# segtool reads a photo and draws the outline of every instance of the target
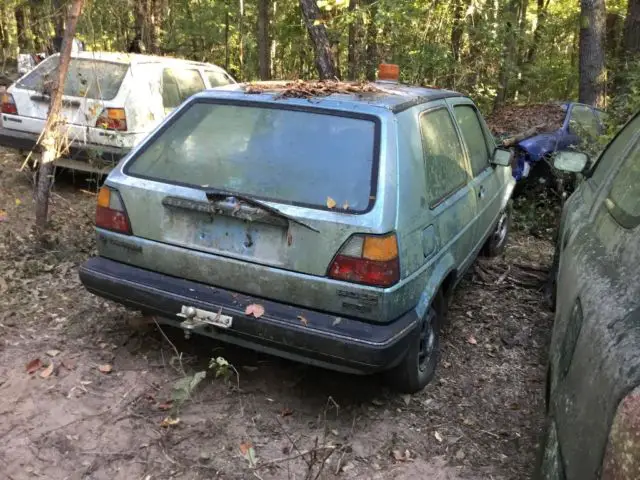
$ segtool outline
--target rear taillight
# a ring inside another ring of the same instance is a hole
[[[122,199],[117,191],[105,186],[101,188],[98,195],[98,199],[96,211],[96,226],[108,230],[124,234],[131,235],[132,233],[129,220]]]
[[[96,127],[109,130],[126,131],[127,127],[126,114],[124,109],[120,108],[104,108],[96,122]]]
[[[383,235],[385,236],[361,235],[354,235],[342,247],[334,259],[327,274],[331,278],[356,283],[382,287],[390,287],[399,281],[400,275],[397,240],[395,234]]]
[[[13,97],[11,94],[5,92],[0,95],[0,111],[5,114],[18,114],[18,110]]]

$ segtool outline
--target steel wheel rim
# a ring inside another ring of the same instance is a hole
[[[508,227],[507,217],[507,213],[503,212],[500,217],[498,223],[494,236],[495,243],[498,247],[502,245],[506,239]]]
[[[419,371],[423,372],[426,370],[429,363],[434,352],[435,342],[435,334],[433,328],[435,313],[431,308],[426,320],[421,324],[420,331],[418,358],[418,367]]]

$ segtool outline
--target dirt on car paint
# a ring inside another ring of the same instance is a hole
[[[52,478],[131,479],[280,478],[471,479],[524,479],[531,475],[543,418],[544,378],[547,346],[552,317],[544,303],[542,288],[553,251],[548,234],[533,236],[526,230],[514,231],[504,258],[478,261],[455,293],[450,312],[450,323],[443,334],[441,362],[434,381],[422,392],[411,396],[392,393],[378,377],[356,377],[314,368],[195,337],[187,341],[179,331],[161,330],[149,319],[87,293],[78,281],[77,266],[96,251],[92,227],[96,184],[59,173],[53,193],[48,249],[36,250],[32,235],[33,211],[31,174],[16,171],[22,163],[14,152],[0,150],[0,440],[0,470],[9,479]],[[178,409],[171,401],[176,383],[197,372],[208,372]],[[209,359],[221,357],[231,363],[230,375],[216,378]]]

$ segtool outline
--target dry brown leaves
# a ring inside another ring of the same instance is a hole
[[[562,127],[565,117],[565,113],[561,106],[557,104],[547,103],[545,104],[517,105],[511,105],[502,107],[487,117],[487,122],[492,133],[497,137],[501,137],[513,135],[538,127],[537,130],[541,132],[550,132]]]
[[[262,84],[250,84],[245,88],[245,92],[251,94],[259,94],[267,92],[276,92],[279,98],[303,98],[323,97],[335,94],[353,94],[376,93],[381,91],[376,86],[370,83],[354,83],[328,80],[318,81],[309,81],[297,80],[290,82],[274,82]]]

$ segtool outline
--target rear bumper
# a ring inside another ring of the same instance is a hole
[[[96,162],[106,165],[114,166],[118,163],[120,159],[128,153],[129,149],[89,144],[81,145],[76,143],[69,146],[69,150],[62,160],[63,162],[66,160],[84,162]],[[32,133],[9,129],[5,127],[0,127],[0,146],[2,146],[27,151],[31,151],[36,147],[39,135]]]
[[[179,327],[182,319],[177,316],[183,306],[190,306],[234,317],[231,328],[206,327],[196,331],[222,341],[306,363],[350,373],[372,373],[393,367],[403,358],[417,323],[417,316],[414,310],[387,324],[375,324],[348,318],[340,318],[329,314],[253,297],[166,275],[141,269],[100,257],[93,257],[81,266],[79,273],[81,281],[90,292],[152,315],[158,315],[163,322]],[[265,309],[265,314],[258,319],[244,315],[245,307],[253,303],[260,303]]]

